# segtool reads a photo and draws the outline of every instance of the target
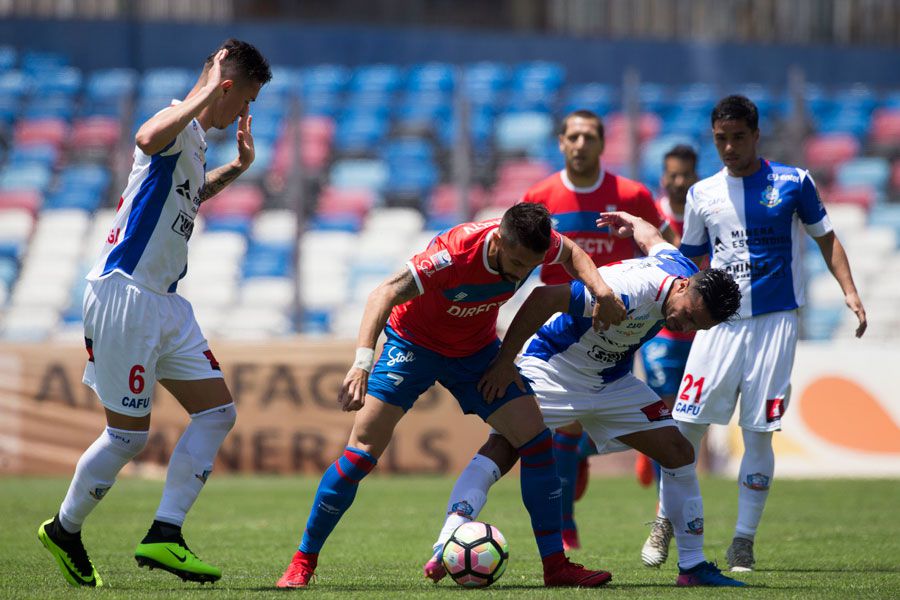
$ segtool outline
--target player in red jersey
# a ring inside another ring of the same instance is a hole
[[[565,168],[533,186],[526,193],[522,201],[544,204],[553,216],[555,229],[570,238],[584,250],[598,267],[610,263],[630,259],[641,255],[633,239],[614,236],[606,227],[598,228],[595,223],[602,212],[621,211],[640,217],[661,231],[665,240],[676,245],[673,234],[660,214],[649,190],[642,184],[607,171],[602,167],[601,158],[604,146],[604,127],[599,115],[587,110],[578,110],[567,115],[560,124],[558,135],[559,148],[565,159]],[[554,435],[554,450],[560,477],[563,482],[563,538],[566,549],[579,549],[580,543],[574,518],[574,503],[577,482],[582,481],[579,497],[583,494],[588,480],[588,456],[596,453],[596,448],[583,431],[580,424],[576,422],[571,425],[557,430]],[[568,283],[572,278],[560,266],[552,265],[541,269],[541,280],[547,284]],[[514,464],[517,457],[513,453],[499,460],[498,467],[504,474]]]
[[[343,410],[358,411],[346,450],[325,473],[320,482],[299,550],[276,586],[283,588],[306,588],[317,565],[318,555],[328,536],[353,501],[359,481],[373,469],[390,440],[395,426],[422,393],[438,381],[454,395],[465,412],[478,414],[515,446],[522,461],[521,482],[523,501],[528,510],[544,569],[545,586],[597,587],[611,580],[606,571],[593,571],[570,562],[563,552],[558,480],[552,449],[552,436],[544,424],[532,392],[512,383],[499,399],[488,404],[476,386],[501,347],[495,331],[498,308],[512,296],[533,269],[542,264],[561,264],[598,296],[593,313],[594,327],[623,321],[625,307],[602,280],[589,257],[572,242],[552,229],[549,212],[542,206],[522,202],[506,211],[502,219],[462,224],[436,237],[425,251],[413,257],[401,271],[377,287],[368,297],[359,333],[356,360],[346,376],[339,397]],[[388,337],[379,359],[374,363],[374,347],[383,329]]]

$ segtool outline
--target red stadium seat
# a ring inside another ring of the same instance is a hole
[[[661,119],[656,113],[644,112],[639,115],[638,126],[638,132],[639,142],[643,143],[658,136],[662,126]],[[626,115],[622,113],[614,113],[604,118],[605,138],[616,138],[620,137],[624,139],[628,138],[628,120]]]
[[[14,132],[14,140],[16,144],[33,144],[44,143],[59,146],[64,142],[69,132],[69,127],[67,123],[60,119],[49,119],[23,120],[19,121],[16,126]]]
[[[813,170],[826,173],[829,177],[833,176],[836,167],[857,156],[860,150],[860,145],[854,135],[843,133],[812,135],[806,142],[804,153],[806,166]]]
[[[866,187],[843,188],[838,186],[833,186],[825,191],[822,196],[825,201],[826,205],[837,204],[851,204],[860,206],[868,212],[876,201],[876,193],[873,189]]]
[[[318,203],[317,214],[321,216],[351,214],[361,218],[367,215],[376,202],[376,195],[369,189],[345,189],[328,187],[323,190]]]
[[[458,200],[458,192],[455,186],[448,184],[443,184],[436,187],[433,193],[429,208],[429,215],[451,215],[455,214]],[[487,205],[487,195],[484,189],[479,186],[472,186],[468,192],[468,197],[467,210],[471,213],[464,216],[464,220],[483,208]]]
[[[262,191],[257,185],[236,183],[228,187],[207,202],[202,205],[201,213],[206,217],[219,216],[243,216],[250,217],[258,213],[264,202],[264,196]]]
[[[900,193],[900,158],[893,160],[891,168],[891,186],[892,190],[896,193]]]
[[[884,108],[875,111],[871,120],[870,137],[873,145],[878,148],[884,150],[893,150],[900,149],[900,109],[895,109]]]
[[[86,148],[111,150],[119,140],[121,132],[121,126],[118,119],[109,117],[94,116],[76,121],[73,126],[69,144],[75,152]]]
[[[25,209],[33,213],[37,213],[43,203],[43,198],[39,192],[32,190],[25,190],[17,191],[0,191],[0,210],[16,208],[20,208]]]

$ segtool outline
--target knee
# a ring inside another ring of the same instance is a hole
[[[663,468],[674,469],[693,464],[695,460],[695,456],[693,447],[689,440],[681,435],[673,437],[667,445],[666,451],[658,461]]]
[[[228,432],[235,426],[237,413],[234,403],[230,403],[225,405],[216,407],[202,412],[191,415],[192,422],[200,422]]]
[[[149,435],[148,431],[135,431],[125,430],[107,427],[106,432],[106,437],[107,447],[117,454],[128,460],[132,459],[141,453],[147,445]]]
[[[491,459],[497,466],[500,471],[501,475],[505,475],[515,464],[518,459],[518,454],[515,447],[503,436],[498,434],[492,434],[485,443],[478,451],[479,454]]]
[[[754,460],[763,461],[774,460],[774,452],[772,444],[772,432],[760,432],[743,430],[744,451],[745,455]]]

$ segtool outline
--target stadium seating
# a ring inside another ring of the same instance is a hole
[[[499,215],[532,185],[561,167],[555,127],[565,113],[585,107],[605,117],[605,167],[628,175],[634,150],[640,158],[634,175],[654,190],[658,185],[663,155],[677,143],[700,148],[699,173],[705,177],[722,168],[709,137],[709,110],[724,92],[745,93],[759,105],[765,141],[794,152],[774,125],[792,116],[793,100],[780,91],[749,82],[726,90],[703,82],[669,86],[644,81],[637,90],[640,110],[634,149],[619,82],[569,82],[563,65],[539,61],[516,64],[484,62],[462,65],[435,63],[274,67],[275,76],[252,107],[256,162],[240,181],[203,206],[191,245],[191,269],[178,288],[192,301],[208,336],[273,336],[297,333],[354,336],[367,292],[440,231],[462,220]],[[82,72],[60,54],[0,48],[0,339],[33,340],[78,335],[83,277],[104,240],[126,173],[132,135],[143,121],[189,91],[197,74],[191,69],[157,68],[139,72],[124,68]],[[900,323],[900,290],[862,257],[883,255],[900,276],[900,186],[900,92],[857,85],[837,89],[808,84],[802,96],[812,129],[798,156],[775,157],[810,168],[852,261],[860,288],[865,288],[887,321]],[[810,305],[803,315],[803,335],[816,340],[844,334],[851,325],[839,290],[811,242],[802,259],[808,273]],[[207,132],[209,169],[231,160],[236,152],[235,127]],[[463,206],[456,180],[464,172],[471,174]],[[469,156],[467,167],[456,159]]]

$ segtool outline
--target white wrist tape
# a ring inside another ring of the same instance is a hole
[[[361,369],[367,372],[371,372],[374,362],[374,349],[361,347],[356,349],[356,356],[352,367]]]

